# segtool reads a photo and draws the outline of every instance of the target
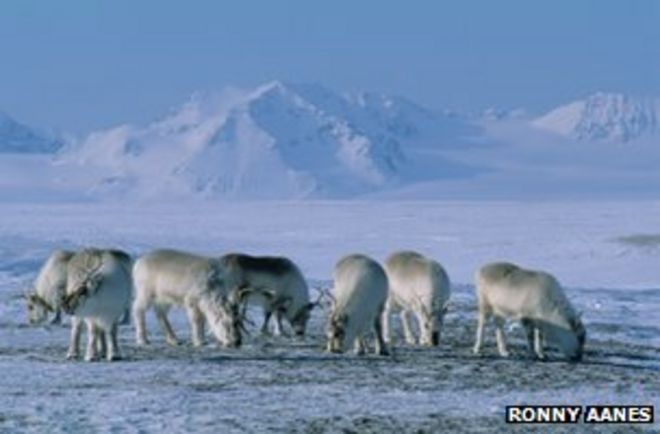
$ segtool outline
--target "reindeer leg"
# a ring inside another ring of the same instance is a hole
[[[435,346],[439,346],[440,344],[441,337],[444,324],[445,310],[438,315],[437,325],[437,329],[433,331],[431,339],[432,339],[432,345]]]
[[[478,321],[476,335],[475,344],[472,352],[476,355],[479,355],[480,353],[483,341],[485,324],[486,320],[486,314],[485,310],[480,308],[478,315]]]
[[[535,327],[534,330],[534,351],[539,359],[544,361],[546,357],[544,353],[543,346],[543,335],[541,330],[539,327]]]
[[[61,322],[61,311],[59,308],[55,310],[55,316],[51,319],[50,324],[53,325],[60,324]]]
[[[425,322],[424,317],[425,313],[423,313],[419,307],[414,311],[414,318],[417,324],[417,328],[419,332],[419,337],[416,341],[419,345],[428,346],[430,345],[432,339],[430,335],[431,331],[424,326]]]
[[[388,299],[385,305],[384,309],[381,315],[382,331],[382,335],[384,339],[384,342],[388,343],[388,344],[392,342],[392,337],[390,325],[391,304]]]
[[[410,312],[405,309],[401,311],[400,316],[403,328],[405,340],[410,345],[415,345],[416,341],[414,336],[412,332],[410,321],[410,315],[409,317]]]
[[[149,341],[147,335],[146,330],[145,311],[148,306],[140,300],[136,299],[134,303],[132,308],[133,320],[135,326],[136,336],[136,342],[138,346],[148,345]]]
[[[288,336],[288,334],[284,329],[282,322],[283,313],[282,312],[278,310],[275,315],[276,320],[276,324],[275,333],[278,336]]]
[[[172,346],[176,346],[180,344],[177,338],[167,317],[167,309],[160,307],[156,307],[156,315],[159,323],[165,335],[166,342]]]
[[[98,356],[96,347],[97,331],[96,327],[91,320],[86,320],[87,330],[87,344],[86,348],[85,361],[89,362],[97,360]]]
[[[203,346],[204,342],[204,317],[202,313],[197,306],[198,305],[190,304],[186,306],[187,313],[191,330],[191,339],[194,347],[198,347]]]
[[[264,313],[264,320],[263,324],[261,328],[261,333],[264,335],[268,335],[270,334],[269,327],[269,322],[272,315],[272,311],[268,308],[265,308]]]
[[[505,336],[504,331],[505,320],[498,316],[495,317],[496,327],[496,337],[498,349],[500,356],[504,357],[508,357],[509,353],[507,349]]]
[[[108,343],[106,338],[105,331],[98,326],[94,325],[94,336],[97,353],[99,354],[99,357],[103,357],[107,355],[108,349]]]
[[[361,337],[356,337],[354,343],[354,353],[357,355],[364,355],[366,352],[366,343],[363,337],[359,336]]]
[[[119,320],[119,323],[122,325],[129,325],[130,323],[131,315],[130,308],[126,308]]]
[[[69,348],[67,354],[67,359],[76,359],[79,355],[80,338],[82,329],[82,321],[79,317],[73,316],[71,320],[71,326],[70,341]]]
[[[107,336],[107,340],[109,341],[107,356],[107,361],[115,361],[123,359],[119,350],[118,339],[118,323],[114,321],[109,332],[105,331],[103,336]]]
[[[383,337],[383,332],[382,327],[381,320],[380,316],[377,316],[374,322],[375,347],[375,353],[383,356],[390,355]]]

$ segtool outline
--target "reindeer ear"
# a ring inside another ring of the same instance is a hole
[[[318,298],[314,304],[325,307],[326,306],[330,307],[330,309],[334,309],[336,302],[336,300],[329,288],[318,287],[317,289],[319,294]]]

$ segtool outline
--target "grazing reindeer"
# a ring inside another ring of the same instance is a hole
[[[410,251],[401,251],[393,254],[387,259],[385,267],[389,283],[389,293],[383,316],[383,329],[387,342],[391,342],[391,336],[389,324],[390,318],[390,312],[400,310],[402,323],[406,342],[410,344],[415,344],[416,340],[411,330],[409,314],[413,312],[416,317],[420,332],[419,344],[427,346],[438,346],[441,330],[450,295],[450,282],[447,274],[439,263],[418,253]]]
[[[178,345],[178,340],[167,318],[167,312],[172,305],[184,306],[187,312],[191,330],[191,338],[194,346],[201,346],[204,342],[204,319],[208,321],[215,336],[225,346],[236,347],[241,345],[240,329],[242,324],[237,305],[232,302],[225,280],[225,271],[220,260],[174,250],[163,249],[150,252],[137,260],[133,269],[133,276],[136,293],[132,308],[136,330],[137,345],[148,345],[145,323],[145,311],[153,305],[159,322],[165,334],[167,343],[171,345]]]
[[[572,307],[558,281],[551,275],[545,272],[524,269],[510,263],[502,262],[488,264],[480,268],[475,275],[476,282],[479,312],[477,332],[474,353],[479,354],[482,345],[485,321],[491,315],[495,316],[498,351],[503,358],[509,355],[506,345],[503,327],[506,318],[513,318],[521,321],[526,330],[530,352],[540,359],[545,359],[542,342],[543,338],[557,347],[572,361],[581,361],[586,336],[586,332],[579,315]]]
[[[85,360],[90,362],[98,358],[98,342],[107,341],[107,361],[117,360],[121,358],[117,338],[118,322],[130,303],[132,285],[130,276],[131,262],[130,256],[124,252],[116,250],[85,249],[74,254],[67,265],[67,289],[62,304],[64,311],[75,316],[72,325],[71,337],[68,357],[77,357],[80,333],[81,319],[86,322],[88,330],[88,339]]]
[[[365,336],[373,329],[375,336],[375,349],[377,354],[384,355],[388,353],[382,334],[380,318],[387,298],[388,284],[386,275],[383,269],[377,262],[366,256],[357,254],[353,254],[345,257],[337,263],[334,273],[334,283],[333,306],[329,317],[327,329],[327,351],[332,352],[343,352],[353,343],[356,354],[361,354],[365,353]]]
[[[66,293],[67,273],[67,265],[74,253],[70,251],[60,250],[55,250],[50,255],[40,270],[34,284],[34,289],[26,295],[28,314],[28,320],[30,324],[38,324],[47,320],[49,313],[55,314],[49,323],[53,324],[60,323],[61,319],[61,301]]]
[[[284,257],[255,257],[243,254],[233,253],[222,256],[220,260],[226,271],[228,284],[239,290],[239,300],[255,300],[264,306],[264,320],[261,330],[264,334],[268,333],[268,327],[271,316],[275,312],[276,322],[275,335],[282,334],[282,317],[286,318],[293,330],[295,335],[300,337],[304,336],[311,311],[318,303],[310,302],[307,283],[296,264]]]

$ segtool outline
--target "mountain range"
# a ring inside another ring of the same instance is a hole
[[[38,154],[48,156],[49,171],[61,186],[74,185],[89,197],[198,197],[256,199],[307,198],[351,198],[391,191],[407,191],[415,185],[434,186],[462,186],[513,167],[507,152],[509,142],[525,147],[524,152],[531,152],[536,143],[571,143],[575,148],[585,144],[601,146],[656,142],[660,112],[658,100],[617,94],[599,93],[554,109],[537,118],[522,111],[489,110],[478,116],[432,111],[402,97],[366,92],[354,94],[338,93],[316,84],[292,84],[275,81],[247,91],[234,90],[193,94],[185,103],[146,125],[121,125],[73,140],[53,139],[0,114],[0,154]],[[571,162],[571,151],[565,147],[565,161]],[[539,154],[543,160],[544,147],[538,144]],[[508,131],[503,136],[492,131]]]

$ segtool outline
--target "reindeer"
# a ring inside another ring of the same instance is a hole
[[[226,272],[220,260],[169,249],[151,251],[137,260],[133,269],[133,276],[136,292],[132,308],[138,345],[145,345],[149,343],[146,332],[145,319],[145,311],[153,305],[158,320],[164,332],[168,344],[176,346],[179,342],[167,318],[167,312],[172,305],[184,306],[187,312],[191,330],[191,339],[194,346],[201,346],[204,342],[204,319],[208,321],[215,336],[224,346],[237,347],[241,345],[241,330],[242,324],[237,305],[234,301],[235,296],[229,293],[229,287],[225,284]]]
[[[413,345],[417,342],[411,329],[409,316],[411,312],[415,313],[420,332],[419,344],[427,346],[438,346],[440,334],[450,295],[450,282],[447,274],[439,263],[418,253],[410,251],[401,251],[393,254],[386,260],[385,268],[389,284],[389,293],[382,319],[385,338],[389,344],[391,340],[391,332],[389,323],[391,312],[401,310],[400,315],[406,342]]]
[[[558,281],[551,275],[543,271],[527,270],[510,263],[499,262],[485,265],[478,270],[475,276],[479,309],[476,339],[473,351],[479,355],[482,344],[485,322],[490,315],[495,316],[497,345],[500,356],[505,357],[509,355],[506,345],[503,327],[506,318],[520,319],[526,331],[530,354],[544,360],[543,339],[559,348],[572,362],[581,360],[586,336],[586,332],[579,315],[572,307]]]
[[[63,250],[55,250],[50,255],[40,270],[34,284],[34,288],[27,293],[26,296],[28,315],[28,320],[30,324],[40,324],[48,319],[49,313],[55,314],[49,323],[53,324],[57,324],[61,322],[61,301],[64,296],[66,291],[67,275],[67,266],[69,261],[74,254],[74,252]]]
[[[82,321],[87,324],[88,336],[85,360],[92,361],[98,358],[99,342],[107,341],[106,359],[110,361],[121,359],[117,338],[118,322],[130,302],[132,284],[130,275],[131,259],[127,253],[116,250],[105,250],[89,248],[76,253],[70,259],[67,268],[67,281],[66,294],[62,302],[63,311],[76,316],[73,318],[68,358],[77,358]]]
[[[311,311],[318,303],[310,301],[307,283],[298,267],[290,259],[283,257],[257,257],[236,253],[223,255],[220,260],[227,273],[227,280],[229,285],[237,290],[240,302],[255,301],[263,305],[264,319],[261,329],[262,334],[267,334],[269,330],[269,322],[273,313],[275,313],[276,321],[275,335],[282,335],[282,317],[286,318],[297,337],[303,337],[309,320]]]
[[[343,352],[353,343],[356,354],[362,354],[366,351],[365,336],[371,329],[375,332],[375,350],[377,354],[384,355],[388,353],[382,334],[380,318],[387,298],[388,284],[386,275],[383,269],[377,262],[366,256],[357,254],[353,254],[345,257],[337,263],[334,273],[334,285],[333,304],[327,327],[327,351],[332,352]]]

